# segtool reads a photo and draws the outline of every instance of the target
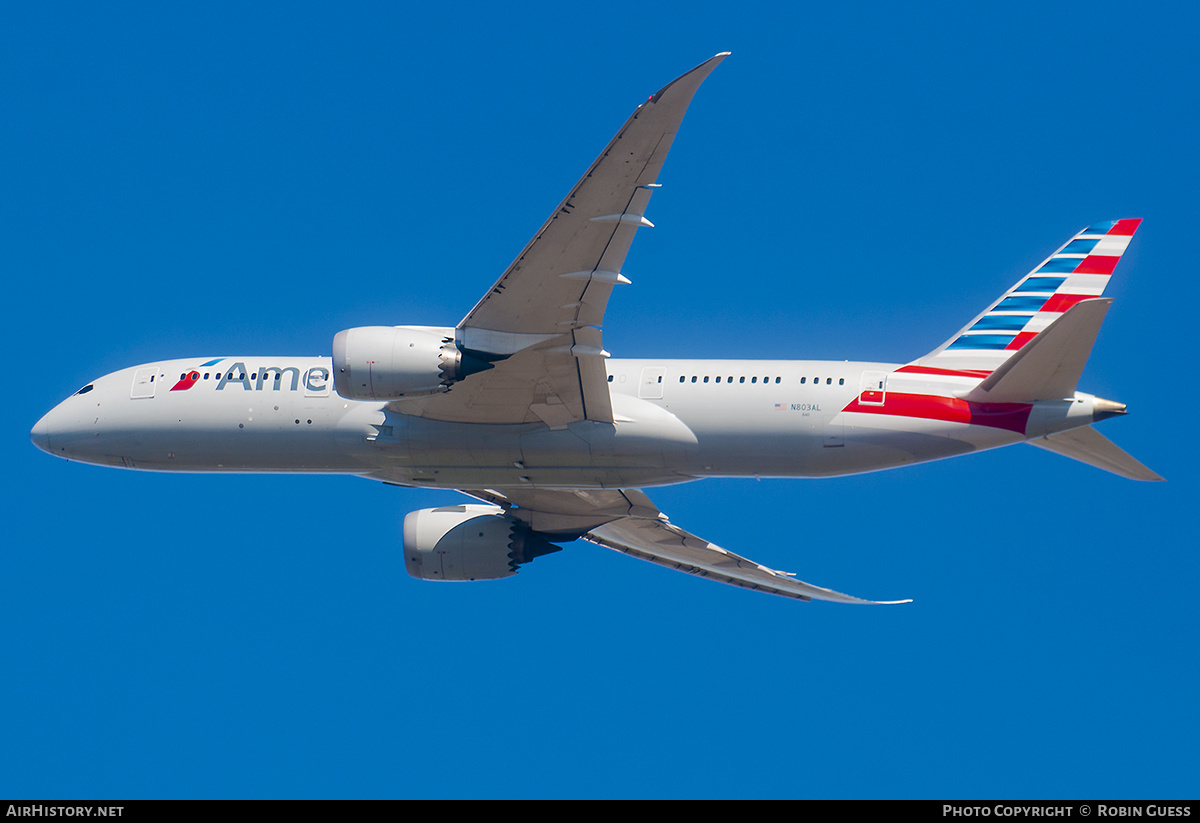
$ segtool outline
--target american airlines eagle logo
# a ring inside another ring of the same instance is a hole
[[[184,391],[191,388],[200,380],[201,374],[196,370],[192,370],[181,376],[180,380],[172,387],[170,391]],[[201,364],[200,368],[210,367],[220,362],[223,357]]]
[[[200,373],[194,370],[185,374],[181,378],[171,389],[171,391],[181,391],[190,389],[200,378]]]

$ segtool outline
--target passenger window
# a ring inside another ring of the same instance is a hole
[[[781,377],[776,376],[778,377],[775,378],[775,383],[777,384],[781,383]]]
[[[800,380],[800,384],[803,385],[806,383],[806,377],[801,377]]]

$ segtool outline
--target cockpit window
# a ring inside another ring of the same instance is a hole
[[[88,384],[79,390],[74,394],[78,395],[82,395],[87,393],[93,390],[94,386],[93,384]]]

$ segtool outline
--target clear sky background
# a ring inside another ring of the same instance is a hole
[[[1198,574],[1196,410],[1198,15],[1187,3],[654,4],[261,4],[7,3],[0,10],[0,244],[9,389],[3,412],[4,535],[0,552],[0,797],[673,797],[678,796],[1197,797]],[[638,103],[676,76],[721,50],[733,52],[697,93],[647,215],[658,227],[639,233],[606,318],[605,345],[617,356],[911,360],[939,344],[1065,240],[1094,220],[1145,218],[1108,291],[1115,299],[1080,389],[1128,403],[1132,414],[1098,428],[1169,481],[1140,485],[1025,445],[887,473],[829,480],[712,480],[652,491],[656,503],[682,527],[801,579],[867,598],[915,598],[909,606],[872,608],[800,603],[712,584],[579,542],[504,581],[446,586],[408,578],[400,551],[404,513],[461,500],[455,493],[397,489],[349,477],[163,475],[67,463],[35,450],[27,432],[41,415],[94,376],[169,357],[327,353],[337,330],[363,324],[454,324],[494,281]]]

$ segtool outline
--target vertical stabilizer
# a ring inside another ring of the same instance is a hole
[[[1011,288],[969,324],[935,350],[915,361],[913,365],[954,370],[991,372],[997,369],[1036,338],[1075,305],[1102,295],[1117,264],[1141,222],[1139,218],[1103,222],[1085,228]]]

